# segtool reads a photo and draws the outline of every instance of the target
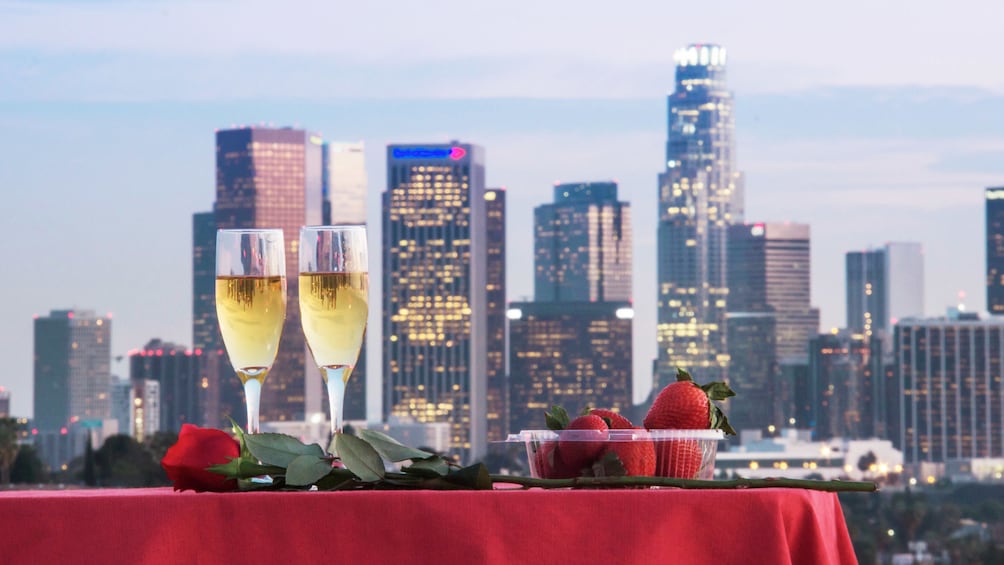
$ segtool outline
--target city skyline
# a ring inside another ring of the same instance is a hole
[[[809,223],[813,230],[813,304],[821,308],[824,329],[843,325],[843,253],[889,240],[923,243],[927,273],[926,314],[939,315],[965,289],[970,308],[984,310],[983,189],[1002,184],[1004,143],[1004,79],[985,71],[1000,40],[991,33],[976,33],[993,18],[978,18],[960,35],[924,5],[911,13],[917,26],[886,36],[878,32],[899,19],[881,6],[862,31],[875,41],[849,45],[828,35],[818,38],[778,21],[778,33],[749,33],[686,7],[694,26],[631,43],[613,57],[590,44],[578,60],[552,47],[537,51],[523,75],[524,50],[484,67],[482,74],[505,67],[492,83],[471,79],[489,48],[473,44],[471,58],[447,69],[423,51],[394,62],[396,40],[369,54],[376,79],[329,71],[345,58],[294,41],[301,64],[279,66],[280,52],[256,67],[246,58],[247,42],[225,48],[239,57],[218,82],[219,37],[203,57],[187,47],[179,57],[158,26],[149,39],[128,34],[93,38],[110,3],[87,8],[17,3],[0,8],[0,61],[13,88],[0,88],[0,124],[19,135],[0,143],[7,165],[0,172],[12,232],[22,234],[9,264],[22,274],[9,283],[22,299],[0,307],[0,347],[12,366],[0,383],[11,392],[14,415],[31,415],[30,315],[75,306],[115,313],[114,356],[156,338],[188,344],[191,213],[208,208],[212,183],[211,130],[243,123],[301,124],[332,139],[364,140],[369,178],[382,179],[381,154],[386,143],[464,138],[485,146],[490,164],[488,185],[506,186],[512,218],[527,217],[557,179],[614,178],[633,207],[637,359],[652,358],[654,275],[654,216],[653,176],[662,160],[665,114],[662,96],[672,83],[672,50],[699,37],[711,38],[730,49],[730,88],[735,94],[740,169],[747,173],[747,218]],[[515,259],[533,236],[510,219],[509,301],[532,295],[532,275]],[[224,17],[214,8],[195,18],[185,4],[166,17],[168,26],[203,26]],[[263,80],[301,71],[308,62],[311,76],[344,76],[359,83],[352,89],[335,88],[331,82]],[[53,10],[73,11],[79,33],[48,33]],[[972,56],[961,61],[929,39],[935,29],[943,40],[965,39]],[[401,83],[432,66],[442,71],[411,89],[388,94],[389,76]],[[869,53],[910,53],[895,65],[861,65]],[[111,20],[128,23],[150,8],[134,5]],[[90,40],[110,53],[69,54]],[[380,181],[370,187],[370,222],[375,218]],[[137,80],[154,66],[167,82]],[[637,363],[636,390],[645,389],[644,363]],[[584,21],[596,26],[595,7],[583,6]],[[134,85],[121,89],[111,77],[130,76]],[[553,80],[536,80],[550,67],[561,69]],[[318,51],[333,59],[316,68]],[[121,362],[111,368],[120,377],[126,373]],[[528,45],[542,40],[531,28]],[[605,71],[613,80],[590,80]],[[89,79],[74,67],[93,70]],[[844,47],[827,53],[826,44]]]

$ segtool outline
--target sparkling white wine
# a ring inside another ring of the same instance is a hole
[[[344,374],[346,380],[357,360],[361,347],[368,314],[368,273],[300,273],[299,278],[299,296],[302,325],[307,342],[317,366],[321,368],[349,368]],[[322,371],[326,379],[328,372]]]
[[[262,277],[220,276],[216,280],[216,303],[220,329],[230,359],[242,382],[252,377],[262,382],[276,357],[286,311],[286,280],[279,276]]]

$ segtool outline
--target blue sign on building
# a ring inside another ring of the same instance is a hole
[[[465,148],[455,146],[446,148],[418,147],[392,148],[392,157],[396,159],[438,159],[449,158],[454,160],[458,160],[462,158],[467,154]]]

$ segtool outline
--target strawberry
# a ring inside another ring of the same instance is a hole
[[[534,455],[534,464],[535,476],[542,478],[552,479],[563,478],[573,478],[579,475],[578,471],[571,468],[562,461],[557,451],[558,442],[548,441],[541,443]]]
[[[611,452],[617,456],[623,466],[626,476],[655,476],[656,470],[656,454],[654,444],[650,441],[634,441],[609,441],[600,458]]]
[[[736,394],[724,382],[715,382],[700,386],[695,383],[689,373],[682,369],[678,369],[677,381],[666,386],[655,399],[644,420],[645,427],[649,429],[722,429],[728,434],[735,435],[735,431],[729,424],[723,412],[713,401],[725,399]]]
[[[594,415],[584,415],[576,418],[569,423],[558,443],[558,448],[561,460],[570,468],[577,470],[590,466],[597,457],[602,453],[607,436],[608,427],[606,423],[601,417]]]
[[[591,409],[588,414],[599,416],[607,422],[609,429],[634,429],[635,427],[627,418],[620,414],[606,409]]]
[[[657,441],[655,447],[656,467],[655,471],[656,476],[677,478],[692,479],[696,478],[701,468],[703,458],[700,440],[691,439],[669,439]]]

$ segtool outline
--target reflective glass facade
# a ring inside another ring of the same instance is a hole
[[[692,45],[676,52],[676,89],[668,96],[668,130],[665,170],[659,177],[658,275],[658,356],[655,384],[657,390],[674,379],[677,366],[688,368],[700,382],[724,378],[729,360],[725,347],[725,316],[728,293],[726,277],[726,245],[728,224],[743,220],[743,199],[741,179],[735,168],[734,101],[726,86],[726,51],[718,45]]]
[[[920,243],[910,242],[890,242],[878,249],[846,253],[847,328],[870,336],[876,329],[889,331],[899,320],[911,317],[922,317],[924,313],[924,282],[923,252]]]
[[[93,311],[77,310],[53,310],[48,316],[34,318],[34,425],[41,431],[57,431],[72,424],[93,420],[104,420],[111,418],[111,375],[110,370],[111,354],[110,350],[111,318],[97,316]]]
[[[986,234],[986,267],[987,309],[991,314],[998,315],[1004,314],[1004,186],[987,188],[985,192]]]
[[[903,450],[906,463],[946,461],[950,459],[1004,457],[1004,400],[1002,354],[1004,350],[1004,320],[994,317],[989,320],[911,319],[899,323],[894,331],[898,409],[895,414],[893,441],[897,448]]]
[[[511,426],[513,431],[525,429],[546,429],[544,414],[554,404],[562,405],[571,414],[578,414],[584,407],[605,408],[620,412],[630,412],[632,405],[632,320],[629,302],[538,302],[515,302],[510,304],[510,372]]]
[[[554,187],[554,203],[541,205],[534,210],[535,248],[535,301],[630,301],[632,289],[632,241],[629,203],[617,201],[617,184],[612,182],[581,183],[559,184]]]
[[[805,361],[808,341],[819,332],[819,311],[810,305],[811,284],[810,279],[810,230],[807,224],[785,223],[741,223],[730,226],[728,233],[727,279],[729,289],[728,312],[773,312],[776,317],[776,355],[780,361]],[[729,354],[733,357],[733,346],[729,342]]]
[[[383,314],[384,416],[419,422],[447,422],[451,424],[451,453],[466,461],[480,458],[486,451],[487,343],[487,226],[484,153],[481,147],[467,143],[422,145],[391,145],[387,147],[388,188],[383,194]]]
[[[277,357],[262,392],[261,417],[263,421],[303,420],[305,416],[307,379],[319,380],[320,376],[309,357],[300,324],[297,289],[299,228],[304,225],[318,225],[322,219],[322,140],[317,136],[297,129],[241,128],[216,132],[216,200],[213,212],[214,228],[277,228],[283,230],[286,247],[287,313]],[[195,241],[194,304],[193,338],[196,348],[223,350],[215,313],[214,293],[204,290],[213,287],[208,277],[215,277],[215,229],[209,229],[208,214],[195,215],[194,224]],[[208,423],[225,422],[227,414],[242,422],[244,411],[240,383],[226,363],[221,363],[219,378],[206,377],[205,386],[218,385],[219,391],[204,391],[208,400],[218,399],[218,411]],[[213,249],[212,260],[205,259],[209,249]],[[207,296],[213,296],[213,302],[207,302]]]

